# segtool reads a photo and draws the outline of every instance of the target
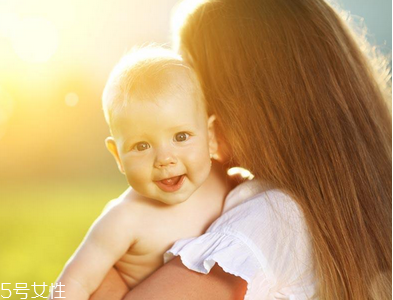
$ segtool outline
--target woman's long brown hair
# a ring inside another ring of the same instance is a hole
[[[189,57],[201,81],[210,112],[216,114],[220,130],[232,148],[234,161],[252,172],[257,178],[289,193],[302,209],[310,232],[314,255],[313,259],[318,282],[317,296],[321,299],[391,299],[391,197],[392,193],[391,170],[391,117],[383,88],[376,79],[373,69],[346,26],[331,7],[321,0],[208,0],[191,12],[180,29],[181,50]]]

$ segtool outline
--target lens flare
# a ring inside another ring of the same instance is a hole
[[[11,34],[13,30],[17,25],[19,21],[19,17],[16,13],[8,12],[0,12],[0,36],[2,36],[8,38]]]
[[[56,28],[49,20],[42,18],[25,18],[15,25],[16,27],[11,34],[11,40],[15,53],[23,60],[30,63],[39,63],[48,62],[55,53],[58,47],[59,41],[59,36]]]

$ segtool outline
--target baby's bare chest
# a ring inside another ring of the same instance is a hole
[[[146,232],[128,250],[115,265],[117,269],[130,288],[134,287],[140,282],[147,277],[161,266],[164,264],[163,255],[179,239],[189,238],[197,236],[203,233],[206,228],[200,224],[195,224],[191,227],[185,226],[158,225],[153,228],[146,228]]]

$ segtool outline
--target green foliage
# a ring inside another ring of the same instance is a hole
[[[0,232],[0,295],[7,297],[9,293],[1,290],[1,283],[12,283],[4,287],[12,290],[16,288],[15,283],[27,283],[29,290],[27,299],[36,296],[31,286],[34,282],[38,285],[53,283],[61,271],[65,263],[79,245],[91,224],[100,213],[108,201],[119,196],[127,188],[124,184],[80,182],[76,183],[42,183],[36,185],[11,185],[1,187]],[[26,297],[22,294],[18,295],[13,291],[10,299],[20,299]],[[38,294],[42,292],[42,287],[37,287]],[[47,291],[43,295],[48,295]]]

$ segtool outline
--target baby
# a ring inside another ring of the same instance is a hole
[[[112,135],[106,139],[107,148],[115,159],[119,169],[125,175],[130,186],[119,198],[110,202],[100,217],[96,220],[82,243],[68,262],[57,281],[64,285],[62,295],[69,299],[88,299],[101,283],[108,271],[114,266],[131,289],[163,264],[163,253],[178,239],[201,235],[207,228],[221,213],[225,196],[230,191],[224,170],[218,165],[210,163],[217,150],[217,143],[214,132],[214,115],[208,116],[202,92],[195,74],[180,58],[168,50],[150,47],[137,50],[127,55],[116,65],[109,78],[103,94],[103,107]]]

